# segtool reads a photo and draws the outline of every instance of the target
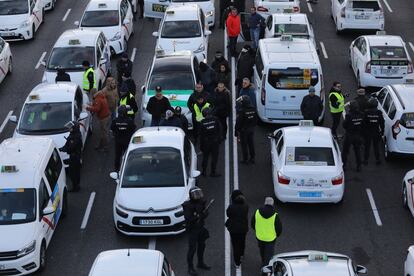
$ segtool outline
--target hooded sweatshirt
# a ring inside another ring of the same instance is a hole
[[[229,37],[237,37],[240,33],[240,26],[241,24],[239,15],[234,15],[230,13],[226,21],[227,31]]]
[[[266,219],[270,218],[276,211],[273,205],[264,205],[258,209],[260,213],[261,216]],[[277,238],[278,237],[281,235],[282,231],[282,225],[279,214],[276,217],[274,225],[275,226],[275,230],[277,234]],[[256,224],[255,214],[253,214],[251,221],[251,226],[255,231],[255,222]]]
[[[230,233],[245,234],[248,232],[248,209],[249,209],[244,196],[240,190],[234,190],[231,196],[233,202],[227,207],[226,213],[228,218],[226,222],[226,227]]]

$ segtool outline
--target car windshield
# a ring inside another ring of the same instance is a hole
[[[29,13],[29,8],[28,1],[26,0],[7,0],[5,1],[0,1],[0,15],[10,15],[25,14]]]
[[[67,123],[72,120],[72,104],[69,102],[64,102],[60,103],[35,103],[25,104],[22,113],[20,120],[19,127],[19,132],[23,134],[35,135],[48,134],[53,134],[67,132],[67,129],[63,126]]]
[[[201,35],[201,30],[199,21],[195,20],[193,21],[165,21],[162,28],[161,35],[162,38],[185,38],[200,37]]]
[[[332,148],[328,147],[286,147],[286,165],[312,166],[333,166],[335,165],[333,153]]]
[[[36,216],[36,193],[34,188],[26,189],[21,189],[0,189],[0,225],[14,224],[18,224],[27,223],[35,220]]]
[[[291,34],[295,37],[300,38],[309,38],[309,34],[307,25],[305,24],[275,24],[275,37],[280,36],[283,34]]]
[[[138,148],[130,152],[125,163],[125,168],[123,173],[123,177],[121,185],[124,188],[147,188],[170,187],[182,187],[185,185],[184,178],[182,160],[180,151],[178,149],[170,147],[148,147],[144,148]]]
[[[268,83],[275,89],[291,90],[300,90],[307,89],[311,86],[315,86],[319,82],[318,71],[317,69],[286,68],[288,69],[269,69],[268,79]]]
[[[155,90],[155,86],[161,86],[163,90],[193,90],[195,85],[195,80],[194,80],[192,72],[179,72],[175,71],[167,72],[168,71],[160,73],[152,73],[149,83],[149,90]]]
[[[62,68],[66,70],[79,71],[83,71],[82,62],[86,60],[90,62],[93,67],[95,62],[94,53],[94,47],[66,47],[64,48],[54,48],[52,52],[48,62],[47,69],[51,70],[55,70],[58,68]]]
[[[406,52],[404,48],[405,47],[391,46],[371,46],[370,50],[371,52],[371,59],[375,60],[382,59],[407,59]]]
[[[85,12],[84,16],[81,23],[81,27],[104,27],[115,26],[119,25],[119,12],[116,10],[105,10],[103,11],[89,11]]]

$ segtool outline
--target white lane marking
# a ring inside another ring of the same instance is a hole
[[[41,63],[44,59],[47,53],[48,52],[43,52],[40,58],[39,59],[38,63],[36,64],[35,69],[38,69],[40,67]]]
[[[96,192],[92,192],[89,199],[87,206],[82,222],[80,229],[83,230],[86,228],[88,221],[92,208],[96,194]]]
[[[374,200],[372,192],[370,188],[367,188],[366,190],[369,200],[376,222],[378,226],[382,226],[382,222],[380,218],[379,213]]]
[[[323,54],[323,55],[325,59],[328,59],[327,50],[326,52],[325,46],[323,42],[320,42],[321,47]]]
[[[307,5],[309,12],[311,12],[312,14],[313,10],[311,5],[308,1]]]
[[[414,45],[410,42],[409,41],[409,45],[412,51],[414,52]]]
[[[63,18],[62,19],[63,22],[66,21],[66,20],[69,15],[71,11],[71,9],[68,9]]]
[[[137,49],[135,48],[133,48],[133,49],[130,60],[132,61],[130,62],[134,62],[136,54]]]
[[[225,26],[224,31],[224,56],[227,60],[228,58],[228,47],[227,34],[227,30]]]
[[[394,12],[393,11],[390,6],[387,0],[383,0],[383,1],[387,8],[390,13]]]
[[[148,243],[148,249],[155,250],[156,246],[156,238],[154,237],[150,237]]]
[[[233,189],[239,189],[239,185],[238,166],[238,154],[237,141],[237,137],[234,136],[236,135],[232,135],[233,139],[233,177],[234,175]],[[233,80],[235,80],[235,59],[233,56],[231,60],[232,73],[232,106],[233,126],[233,130],[236,122],[236,94],[235,83]]]
[[[0,127],[0,132],[1,134],[7,124],[9,120],[13,113],[13,110],[9,111],[6,117],[2,123]]]

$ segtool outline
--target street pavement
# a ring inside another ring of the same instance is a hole
[[[413,243],[414,221],[410,214],[402,207],[401,192],[402,177],[414,164],[413,159],[403,158],[377,166],[372,162],[358,174],[353,165],[354,160],[352,156],[345,177],[346,185],[344,201],[340,204],[280,204],[276,206],[283,224],[283,233],[276,243],[276,253],[312,249],[343,253],[354,259],[355,264],[366,265],[370,275],[403,275],[403,264],[408,246]],[[35,275],[87,275],[95,258],[101,251],[122,248],[154,248],[162,251],[170,261],[177,275],[187,275],[186,259],[187,241],[185,234],[162,237],[128,237],[115,232],[112,214],[112,205],[116,183],[108,177],[113,168],[113,149],[108,153],[95,152],[93,148],[96,141],[96,135],[88,139],[84,155],[80,193],[69,193],[69,214],[59,224],[47,252],[48,264],[46,271]],[[235,146],[231,132],[227,142],[222,144],[218,166],[221,178],[199,178],[199,183],[208,198],[214,198],[215,202],[211,209],[207,224],[211,237],[207,242],[206,263],[213,266],[210,272],[201,271],[200,275],[229,276],[235,273],[225,232],[225,207],[232,189],[237,186],[244,192],[250,206],[250,216],[254,214],[254,210],[262,204],[266,196],[273,196],[270,154],[270,145],[267,134],[282,126],[260,124],[257,128],[255,139],[257,156],[255,165],[239,165],[237,171],[233,171],[234,165],[233,151]],[[73,23],[80,18],[87,4],[87,0],[58,0],[55,10],[47,13],[45,23],[40,27],[35,40],[11,43],[14,60],[14,72],[4,80],[0,87],[0,123],[11,110],[18,115],[22,104],[32,88],[42,81],[43,67],[35,68],[43,52],[49,54],[54,42],[63,31],[75,27]],[[320,58],[323,68],[326,94],[335,79],[341,81],[345,91],[351,94],[347,101],[355,97],[356,81],[349,65],[348,48],[352,40],[363,33],[347,32],[337,36],[334,23],[330,16],[330,0],[322,1],[318,4],[309,6],[306,2],[301,2],[301,11],[307,13],[313,25],[318,45],[324,44],[326,55],[321,51]],[[129,43],[129,53],[136,49],[133,76],[139,89],[143,83],[154,54],[155,40],[150,34],[158,29],[158,20],[139,19],[134,23],[135,33]],[[414,31],[412,15],[414,2],[407,0],[388,0],[387,5],[383,2],[387,34],[401,35],[406,42],[410,55],[414,56],[413,50],[407,42],[414,42]],[[243,275],[260,275],[260,257],[253,231],[249,230],[242,270]],[[209,50],[209,62],[213,59],[216,50],[224,50],[223,31],[216,26],[210,39]],[[80,229],[92,192],[95,196],[85,229]],[[15,125],[8,123],[0,136],[1,140],[12,136]],[[380,218],[375,219],[367,191],[371,192]],[[329,126],[332,120],[327,112],[324,126]],[[138,106],[141,100],[141,94],[137,92]],[[69,9],[71,10],[65,21],[62,20]],[[118,58],[113,57],[113,69]],[[218,21],[219,6],[216,2]],[[245,5],[252,6],[250,1]]]

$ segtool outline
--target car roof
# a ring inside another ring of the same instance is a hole
[[[0,173],[0,188],[35,188],[38,183],[36,180],[39,173],[38,169],[47,155],[50,147],[54,146],[53,139],[46,137],[32,137],[10,138],[3,141],[0,145],[0,165],[3,166],[7,165],[12,166],[16,166],[18,172],[4,173]]]
[[[95,47],[96,43],[95,43],[97,39],[101,32],[97,30],[93,29],[72,29],[66,31],[60,35],[54,46],[55,47],[80,47],[91,46]]]
[[[268,38],[259,40],[259,44],[263,54],[264,54],[266,60],[270,63],[275,63],[279,64],[284,62],[287,63],[310,63],[319,64],[319,59],[317,55],[316,50],[311,40],[299,38],[293,38],[293,41],[281,41],[282,37],[275,38]]]
[[[398,100],[402,101],[402,102],[404,106],[407,111],[412,112],[414,111],[414,84],[398,84],[394,85],[390,85],[395,94],[398,99]]]
[[[111,10],[119,10],[121,0],[90,0],[90,1],[85,11],[92,11]]]
[[[404,44],[402,39],[400,36],[390,35],[365,35],[364,37],[367,39],[370,46],[404,46]]]
[[[166,54],[167,55],[157,56],[154,59],[153,67],[153,71],[161,72],[164,71],[186,71],[190,69],[191,71],[192,59],[192,55],[183,54],[178,55],[174,55]]]
[[[157,276],[161,275],[160,266],[164,256],[160,251],[147,249],[119,249],[117,250],[111,250],[102,252],[96,257],[91,273],[93,270],[93,276],[108,276],[117,275],[130,276],[134,275]]]
[[[42,83],[36,86],[29,94],[25,102],[26,103],[42,103],[63,102],[73,102],[78,85],[74,83],[70,82],[60,82],[58,83]]]
[[[197,4],[185,3],[181,3],[183,4],[172,4],[168,6],[164,15],[164,20],[167,21],[177,21],[194,20],[198,20],[198,12],[200,8]]]
[[[180,128],[174,127],[146,127],[138,130],[133,134],[132,139],[138,136],[142,136],[143,142],[141,143],[130,143],[129,150],[132,150],[136,148],[147,147],[171,147],[179,149],[183,149],[183,143],[185,135],[184,131]]]
[[[306,24],[308,23],[308,19],[306,14],[298,13],[293,13],[289,14],[283,13],[276,13],[272,15],[274,23],[285,23]]]
[[[331,147],[333,146],[332,136],[331,132],[329,128],[321,127],[295,126],[287,127],[282,128],[284,135],[284,142],[285,146],[290,147],[301,146],[324,147],[328,146]]]

